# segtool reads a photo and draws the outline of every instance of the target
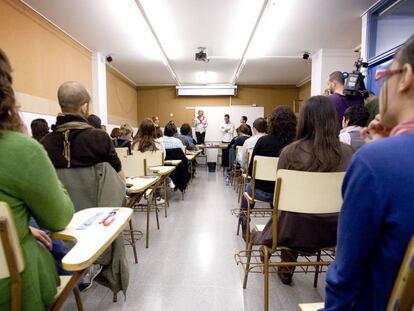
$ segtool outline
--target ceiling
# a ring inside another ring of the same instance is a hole
[[[75,0],[68,1],[54,0],[22,0],[27,4],[92,51],[97,51],[113,56],[112,65],[137,85],[208,84],[297,84],[309,77],[311,73],[311,60],[303,60],[301,56],[305,50],[312,53],[322,48],[339,49],[352,49],[360,44],[361,26],[361,15],[376,1],[372,0],[210,0]],[[194,61],[194,55],[199,46],[208,47],[209,63]]]

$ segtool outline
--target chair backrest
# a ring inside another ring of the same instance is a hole
[[[342,204],[341,188],[345,172],[308,172],[280,169],[277,173],[277,184],[280,184],[280,194],[275,194],[274,203],[279,211],[283,211],[312,214],[316,214],[335,213],[339,212]]]
[[[341,189],[343,180],[346,172],[325,173],[317,172],[305,172],[289,170],[278,170],[277,175],[277,183],[280,184],[280,193],[274,198],[277,202],[277,209],[281,211],[310,214],[318,214],[337,213],[341,210],[342,200]]]
[[[0,279],[6,278],[10,277],[13,273],[18,274],[24,270],[24,260],[15,224],[11,211],[8,205],[4,202],[0,202],[0,272]]]
[[[236,146],[236,157],[239,157],[240,159],[242,152],[243,146]]]
[[[122,166],[122,168],[124,172],[126,177],[130,177],[145,176],[144,160],[145,158],[142,153],[138,152],[135,151],[132,155],[126,156],[120,158]]]
[[[126,147],[119,147],[115,148],[115,150],[119,158],[123,157],[128,155],[128,148]]]
[[[262,156],[256,155],[253,160],[253,166],[252,177],[254,180],[275,181],[276,181],[276,175],[278,162],[279,158],[277,157],[272,157]]]
[[[409,244],[400,268],[399,273],[397,278],[390,298],[388,304],[387,311],[397,311],[414,310],[414,244],[414,235]]]
[[[67,190],[74,204],[76,212],[86,208],[97,207],[105,207],[122,206],[125,198],[125,182],[116,172],[109,163],[103,162],[105,163],[99,163],[93,166],[87,167],[57,169],[57,174]]]
[[[147,174],[148,172],[148,168],[156,166],[163,166],[164,164],[164,152],[161,150],[157,150],[153,151],[148,151],[142,152],[138,151],[134,151],[134,154],[138,154],[140,156],[144,159],[145,159],[145,165],[144,170]]]

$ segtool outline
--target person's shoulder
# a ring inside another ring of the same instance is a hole
[[[386,157],[392,154],[396,153],[401,154],[402,152],[410,150],[410,151],[414,150],[414,134],[407,134],[381,139],[365,144],[358,150],[358,155],[362,157]]]
[[[86,137],[92,140],[93,139],[99,139],[99,141],[106,140],[111,140],[111,139],[108,133],[105,131],[101,129],[93,128],[87,128],[89,129],[81,130],[80,135],[84,137]]]
[[[37,141],[31,137],[26,134],[10,131],[2,131],[1,134],[0,140],[5,144],[4,148],[6,148],[10,151],[15,151],[20,154],[24,154],[26,151],[31,154],[35,154],[39,152],[44,152],[43,146]]]

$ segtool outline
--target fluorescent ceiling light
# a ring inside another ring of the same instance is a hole
[[[182,20],[177,19],[175,1],[167,0],[136,0],[141,3],[156,33],[170,60],[175,60],[184,59],[196,52],[196,45],[190,51],[185,36],[185,27],[201,27],[199,26],[183,24]],[[220,56],[224,57],[240,59],[254,25],[263,1],[251,0],[238,0],[236,5],[232,7],[228,4],[219,0],[211,1],[212,5],[216,5],[218,10],[222,9],[227,11],[231,11],[231,15],[226,21],[226,27],[220,30],[220,36],[226,39],[224,48],[220,48]],[[188,3],[186,10],[197,9],[194,14],[203,14],[202,9],[202,4],[192,4],[189,0],[183,3]],[[207,45],[212,51],[218,47],[210,46]],[[211,28],[207,24],[203,27]],[[187,18],[191,19],[191,15]]]
[[[142,15],[134,0],[124,0],[120,1],[106,0],[104,5],[108,6],[114,17],[114,22],[118,24],[123,30],[123,35],[133,48],[136,53],[150,60],[163,61],[163,56],[161,51],[145,20]]]
[[[295,0],[271,0],[268,5],[259,24],[246,56],[249,58],[260,58],[266,55],[272,55],[271,46],[269,43],[269,38],[277,38],[278,35],[283,32],[289,31],[286,27],[292,15],[293,6],[299,1]]]
[[[235,96],[237,93],[237,86],[231,85],[218,85],[214,86],[176,86],[177,96]]]

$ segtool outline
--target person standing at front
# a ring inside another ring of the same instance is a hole
[[[235,130],[234,124],[230,122],[230,117],[227,113],[224,116],[224,124],[221,125],[222,138],[222,142],[225,143],[230,143],[233,138],[234,134],[234,128]],[[229,158],[228,151],[227,149],[223,149],[222,154],[222,167],[228,167],[229,165]]]
[[[208,125],[206,117],[204,116],[204,112],[203,110],[199,110],[198,112],[198,116],[194,119],[194,124],[197,142],[198,145],[203,144],[205,143],[205,139],[206,129]]]

